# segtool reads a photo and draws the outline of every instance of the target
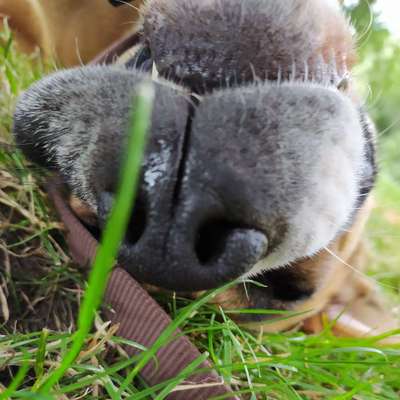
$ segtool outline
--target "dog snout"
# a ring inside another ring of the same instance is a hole
[[[155,83],[156,93],[150,133],[142,167],[140,188],[120,255],[121,263],[139,281],[178,291],[193,291],[213,288],[238,278],[285,265],[315,253],[328,244],[349,223],[358,199],[364,159],[365,142],[358,112],[349,100],[336,90],[314,84],[290,83],[279,85],[268,83],[221,91],[204,96],[196,102],[192,102],[185,91],[162,82]],[[18,143],[27,154],[59,172],[75,194],[90,205],[97,212],[100,224],[104,223],[112,206],[123,152],[135,88],[145,78],[143,74],[116,68],[91,67],[59,73],[39,83],[22,96],[15,114],[14,129]]]
[[[126,234],[120,253],[121,262],[138,280],[158,286],[178,291],[192,291],[209,289],[220,286],[245,274],[258,262],[266,256],[268,249],[268,239],[263,227],[247,216],[245,211],[249,202],[246,193],[237,186],[235,197],[228,193],[236,185],[235,174],[228,165],[227,169],[222,165],[215,169],[211,160],[207,157],[197,158],[196,153],[196,141],[193,137],[192,125],[196,110],[194,104],[186,104],[188,111],[177,118],[178,109],[164,103],[163,106],[155,105],[151,133],[144,158],[141,182]],[[100,222],[104,224],[112,206],[115,193],[108,191],[101,191],[96,201]],[[217,179],[213,182],[208,179],[214,175]],[[104,175],[102,182],[110,180]]]

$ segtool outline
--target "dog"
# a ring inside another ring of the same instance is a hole
[[[84,205],[101,230],[111,209],[129,121],[132,100],[142,81],[152,81],[156,94],[149,141],[144,158],[140,187],[131,222],[120,252],[120,259],[132,275],[142,283],[169,290],[198,293],[235,280],[242,282],[218,297],[216,302],[226,308],[273,309],[296,312],[296,317],[276,320],[262,313],[242,314],[238,321],[254,329],[285,330],[304,320],[314,326],[321,311],[335,312],[334,319],[344,307],[354,323],[344,327],[344,333],[357,335],[394,328],[397,324],[371,283],[352,267],[363,265],[362,233],[371,208],[371,193],[377,172],[374,126],[355,92],[350,73],[356,59],[351,27],[334,0],[204,0],[150,0],[142,7],[136,28],[140,41],[123,66],[90,66],[57,72],[34,85],[19,98],[14,117],[14,132],[17,143],[31,160],[59,174],[72,192],[74,201]]]

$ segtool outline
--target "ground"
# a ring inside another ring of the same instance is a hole
[[[15,386],[12,398],[49,398],[36,392],[51,371],[59,365],[71,343],[77,312],[85,285],[86,274],[71,262],[63,240],[62,227],[48,202],[44,189],[46,173],[29,164],[15,147],[10,133],[13,108],[18,94],[32,82],[55,67],[41,64],[37,55],[27,56],[16,53],[9,35],[5,31],[0,39],[0,327],[0,391],[11,384]],[[186,299],[161,297],[160,301],[174,319],[189,303],[194,310],[181,327],[202,352],[208,352],[210,359],[227,382],[247,399],[398,399],[400,395],[400,347],[385,347],[377,343],[377,339],[346,339],[333,337],[328,324],[321,334],[308,336],[298,331],[281,334],[255,335],[238,327],[233,320],[214,307],[208,305],[198,306]],[[163,398],[158,392],[145,386],[139,379],[131,380],[126,379],[131,364],[120,347],[121,341],[113,335],[115,329],[98,316],[92,333],[87,338],[82,352],[52,392],[56,399],[120,399]],[[367,231],[367,240],[370,258],[370,276],[380,282],[393,303],[399,302],[400,256],[398,241],[400,234],[400,186],[391,170],[397,161],[395,156],[400,140],[400,135],[394,135],[382,145],[382,168],[379,182],[375,191],[376,206]]]

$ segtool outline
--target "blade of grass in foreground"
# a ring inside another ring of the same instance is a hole
[[[146,135],[150,124],[154,94],[154,89],[151,83],[143,83],[140,87],[134,102],[127,148],[116,198],[104,231],[101,243],[98,249],[94,263],[90,273],[88,285],[79,311],[78,322],[78,329],[75,333],[71,347],[58,368],[51,374],[40,388],[40,392],[47,393],[62,377],[78,355],[92,326],[96,310],[100,306],[107,283],[109,274],[114,264],[120,245],[125,233],[134,202],[138,183],[141,164],[146,142]]]

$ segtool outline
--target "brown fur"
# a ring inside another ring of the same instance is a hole
[[[125,35],[134,28],[138,15],[136,8],[141,2],[136,1],[129,5],[114,8],[105,0],[0,0],[0,17],[8,18],[10,27],[14,32],[17,43],[20,49],[26,52],[32,52],[37,46],[45,57],[54,57],[61,65],[66,67],[88,62],[113,42]]]

